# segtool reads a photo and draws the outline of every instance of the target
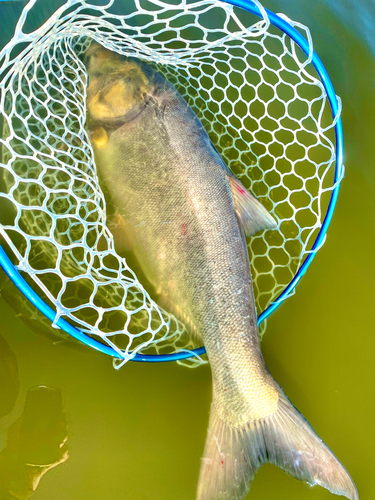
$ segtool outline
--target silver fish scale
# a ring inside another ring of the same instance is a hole
[[[254,298],[246,243],[236,214],[229,179],[230,174],[195,115],[175,89],[164,81],[156,92],[157,98],[152,100],[138,117],[110,134],[106,147],[94,149],[99,172],[130,232],[130,238],[134,243],[134,252],[147,278],[160,291],[159,302],[183,321],[190,325],[198,338],[203,337],[213,372],[215,400],[224,418],[235,426],[261,417],[269,394],[277,398],[277,390],[265,367],[260,350]]]

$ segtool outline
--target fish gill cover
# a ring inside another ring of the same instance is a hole
[[[130,359],[138,352],[159,354],[194,348],[182,323],[158,306],[151,291],[145,289],[125,258],[116,252],[114,239],[107,223],[112,207],[99,183],[91,145],[85,128],[86,112],[87,71],[82,56],[93,41],[121,54],[144,60],[172,83],[196,113],[228,167],[274,216],[278,223],[277,230],[263,232],[247,240],[258,312],[266,309],[287,286],[310,251],[322,225],[334,181],[335,149],[332,117],[325,90],[311,62],[286,34],[271,26],[261,5],[262,20],[242,10],[217,0],[179,1],[99,1],[69,0],[38,27],[32,25],[33,15],[40,6],[41,0],[31,0],[23,10],[13,38],[0,53],[0,90],[2,123],[0,177],[0,233],[4,247],[23,277],[57,313],[54,325],[62,317],[82,331],[108,345],[118,353],[117,367]],[[307,28],[288,20],[308,38],[312,51],[312,43]],[[196,355],[190,363],[194,366],[204,362]]]

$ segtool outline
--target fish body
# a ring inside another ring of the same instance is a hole
[[[132,248],[147,278],[156,288],[162,305],[187,324],[196,341],[204,343],[212,369],[213,397],[208,435],[198,488],[198,500],[244,499],[258,468],[265,462],[274,463],[297,478],[321,485],[338,494],[342,494],[353,500],[358,499],[355,487],[345,469],[289,401],[266,367],[260,348],[253,289],[245,236],[276,225],[273,219],[262,206],[229,171],[215,149],[198,118],[173,86],[144,63],[121,57],[93,43],[86,55],[89,79],[87,94],[88,127],[99,172],[119,212],[118,228],[125,247]]]

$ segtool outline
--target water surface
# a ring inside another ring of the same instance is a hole
[[[296,295],[283,304],[270,320],[263,342],[263,351],[270,371],[292,401],[341,460],[352,476],[363,500],[375,498],[373,402],[374,396],[375,311],[373,306],[375,275],[373,262],[375,243],[375,177],[373,143],[375,131],[375,106],[374,97],[375,71],[373,39],[370,35],[374,25],[372,0],[357,2],[313,2],[298,0],[289,3],[273,0],[264,2],[264,6],[300,21],[311,28],[315,48],[324,63],[343,102],[346,175],[326,243],[297,289]],[[113,369],[110,359],[89,349],[53,342],[28,330],[8,304],[0,302],[2,325],[0,332],[17,359],[19,374],[19,388],[14,384],[16,402],[12,411],[0,420],[0,448],[4,446],[7,429],[22,415],[27,391],[38,384],[60,389],[68,426],[69,459],[46,473],[33,496],[36,500],[126,499],[149,500],[193,500],[205,441],[211,395],[210,371],[208,365],[192,371],[172,363],[155,365],[130,363],[118,372]],[[268,464],[257,475],[248,498],[254,500],[327,500],[335,497],[319,487],[311,488],[294,480]],[[16,2],[1,6],[2,26],[2,45],[11,35],[18,8]],[[58,3],[50,0],[47,9]],[[50,429],[51,440],[57,430]]]

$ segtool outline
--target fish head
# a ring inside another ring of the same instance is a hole
[[[144,101],[146,95],[150,93],[153,87],[152,76],[153,72],[147,65],[104,48],[94,41],[84,55],[84,63],[88,71],[87,105],[90,120],[109,121],[119,119],[125,116]]]

